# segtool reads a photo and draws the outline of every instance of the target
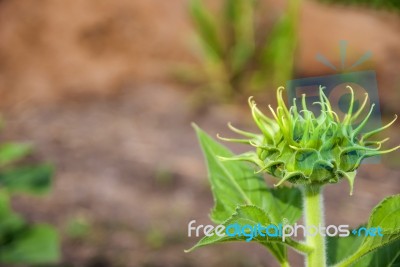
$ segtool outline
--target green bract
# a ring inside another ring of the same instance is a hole
[[[316,185],[321,185],[329,183],[336,183],[344,177],[349,181],[352,195],[355,174],[363,159],[393,151],[399,148],[399,146],[388,150],[381,150],[381,145],[389,138],[379,141],[369,139],[376,134],[393,124],[397,117],[387,125],[369,132],[363,133],[364,128],[372,113],[374,106],[373,104],[367,115],[359,124],[354,126],[354,122],[362,114],[368,100],[368,94],[366,94],[364,102],[357,111],[354,107],[354,93],[351,87],[347,86],[351,94],[351,99],[346,116],[342,119],[333,111],[331,105],[321,86],[319,102],[313,103],[321,106],[321,113],[317,116],[307,108],[304,94],[299,108],[294,98],[292,106],[288,109],[283,100],[282,93],[283,87],[278,88],[277,93],[278,106],[275,111],[270,105],[269,108],[272,114],[272,118],[267,117],[257,107],[253,100],[249,97],[249,103],[254,120],[262,134],[249,133],[235,128],[229,124],[231,130],[246,137],[246,139],[238,139],[220,138],[224,140],[252,145],[257,150],[232,157],[225,157],[220,159],[227,161],[249,161],[260,167],[259,172],[265,172],[279,179],[277,186],[281,185],[285,180],[295,184]]]

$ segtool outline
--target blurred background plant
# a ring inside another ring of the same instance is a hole
[[[320,0],[321,2],[335,4],[336,4],[357,5],[379,9],[383,9],[400,11],[400,1],[396,0]]]
[[[15,263],[32,264],[55,263],[59,258],[59,244],[57,231],[52,226],[45,224],[33,224],[24,219],[21,215],[13,211],[11,206],[10,199],[14,194],[25,193],[39,195],[49,192],[51,182],[51,178],[53,174],[53,166],[46,164],[39,164],[33,165],[24,164],[23,159],[27,157],[32,151],[31,145],[18,143],[4,143],[0,145],[0,264],[11,264]]]
[[[217,12],[212,12],[205,4],[203,0],[189,0],[189,6],[190,16],[193,22],[196,34],[197,46],[196,53],[200,61],[201,67],[188,69],[182,75],[188,80],[196,81],[200,91],[196,96],[201,95],[203,100],[211,97],[224,101],[229,101],[241,95],[245,95],[283,84],[292,77],[297,39],[297,29],[300,0],[288,0],[285,12],[273,23],[272,27],[268,27],[261,16],[265,16],[265,12],[259,12],[265,8],[265,2],[254,0],[225,0]]]

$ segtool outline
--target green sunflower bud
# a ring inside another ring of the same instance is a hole
[[[399,148],[400,146],[386,150],[381,150],[381,145],[389,138],[379,141],[369,139],[376,134],[393,124],[397,117],[387,125],[369,132],[362,133],[363,129],[369,120],[374,107],[373,105],[364,119],[357,126],[353,126],[354,122],[362,113],[368,101],[368,94],[366,94],[364,102],[356,112],[353,111],[354,105],[354,93],[352,88],[348,85],[351,95],[351,99],[346,117],[340,119],[333,109],[321,86],[319,101],[314,103],[321,107],[321,113],[317,116],[307,108],[304,93],[301,102],[301,109],[299,110],[295,98],[289,110],[283,100],[282,93],[283,87],[278,88],[277,93],[278,106],[275,110],[269,105],[272,118],[266,116],[258,108],[250,96],[249,103],[254,121],[260,130],[260,135],[240,130],[228,124],[231,130],[245,137],[244,139],[219,138],[223,140],[247,144],[255,147],[255,151],[249,152],[229,158],[220,158],[226,160],[250,161],[259,167],[259,172],[267,173],[279,179],[276,187],[287,181],[295,184],[320,185],[339,182],[343,178],[348,179],[350,186],[350,194],[352,194],[356,172],[363,159],[391,152]]]

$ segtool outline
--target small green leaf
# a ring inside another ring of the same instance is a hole
[[[263,237],[259,235],[253,237],[251,232],[247,231],[245,235],[237,236],[239,235],[232,236],[228,236],[224,231],[222,236],[218,236],[215,230],[212,232],[213,236],[206,236],[201,239],[198,243],[186,252],[190,252],[200,247],[215,244],[234,241],[252,241],[259,243],[267,247],[278,260],[279,262],[286,261],[286,249],[282,241],[281,237],[271,237],[267,236]],[[263,210],[258,207],[250,205],[245,205],[237,208],[235,213],[231,217],[221,224],[227,227],[230,225],[237,225],[241,227],[245,226],[249,226],[256,227],[259,223],[263,226],[271,224],[271,220],[268,216]]]
[[[264,226],[270,224],[271,220],[263,210],[255,206],[248,205],[244,205],[238,207],[233,215],[220,225],[226,226],[237,224],[241,227],[245,225],[255,226],[259,223]],[[245,241],[250,237],[242,236],[227,236],[224,231],[223,236],[216,235],[215,229],[212,236],[206,236],[200,240],[197,244],[188,251],[189,252],[197,248],[208,245],[230,241]],[[268,241],[272,238],[266,237],[263,238],[259,236],[252,240],[262,242]],[[275,241],[276,241],[281,238],[276,238]]]
[[[37,194],[41,194],[46,192],[50,189],[51,179],[53,172],[53,166],[45,164],[43,165],[29,166],[10,168],[12,169],[6,169],[0,172],[0,187],[4,187],[10,192],[24,192]]]
[[[24,230],[14,237],[11,242],[1,246],[0,251],[0,262],[7,263],[27,263],[31,264],[52,263],[58,261],[60,256],[59,243],[59,238],[57,233],[53,227],[46,225],[35,225]]]
[[[5,165],[21,159],[26,156],[32,151],[31,146],[27,144],[15,143],[7,143],[0,145],[0,165]]]

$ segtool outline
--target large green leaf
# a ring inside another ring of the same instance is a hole
[[[282,186],[274,189],[269,189],[272,195],[273,205],[275,212],[280,220],[290,224],[294,223],[301,217],[302,213],[302,195],[300,190],[294,187],[286,187]]]
[[[394,242],[386,245],[362,257],[357,261],[349,266],[356,267],[389,267],[400,266],[400,239]],[[363,240],[364,239],[357,236],[351,235],[347,237],[330,237],[327,239],[328,245],[328,264],[331,265],[337,263],[346,258],[350,256],[357,251]]]
[[[327,255],[328,265],[332,265],[348,257],[357,251],[363,240],[363,238],[354,235],[350,235],[346,237],[332,236],[334,237],[327,237]]]
[[[22,231],[18,232],[18,235],[14,235],[10,243],[0,245],[0,262],[7,263],[26,263],[35,264],[56,262],[59,258],[59,238],[57,232],[53,227],[46,225],[37,225],[33,226],[30,226]]]
[[[0,145],[0,165],[5,165],[11,163],[24,157],[28,155],[31,151],[32,150],[30,145],[26,144],[16,143],[6,143]]]
[[[49,190],[51,182],[51,178],[53,173],[53,168],[51,165],[43,164],[45,165],[27,166],[11,168],[8,168],[0,172],[0,187],[4,187],[10,192],[23,192],[39,194],[47,192]]]
[[[215,204],[211,214],[211,218],[216,224],[225,223],[229,220],[241,220],[245,218],[244,213],[252,209],[253,213],[247,213],[248,217],[247,220],[254,221],[261,220],[257,223],[268,222],[278,224],[285,220],[290,223],[297,221],[301,215],[301,194],[299,190],[295,188],[287,189],[280,189],[272,190],[268,188],[262,176],[255,174],[254,170],[247,163],[236,161],[222,161],[217,157],[230,157],[234,154],[223,146],[215,141],[194,124],[195,129],[205,157],[207,164],[209,180],[210,181]],[[287,252],[286,248],[282,243],[274,242],[268,242],[264,239],[258,241],[268,248],[275,257],[281,262],[285,260]],[[193,249],[204,245],[218,243],[232,240],[226,237],[215,237],[206,237],[199,242]],[[246,208],[246,211],[235,209],[241,205],[249,205],[253,208]]]
[[[372,236],[365,236],[361,243],[353,237],[349,237],[345,240],[340,240],[337,246],[344,246],[346,247],[353,242],[351,241],[360,243],[358,248],[356,250],[352,249],[354,253],[350,255],[346,255],[343,252],[341,256],[347,257],[335,266],[341,267],[350,266],[374,266],[374,263],[382,257],[382,266],[391,266],[386,264],[396,260],[400,256],[396,253],[399,245],[400,233],[400,222],[398,219],[400,215],[400,195],[395,195],[385,198],[379,205],[374,208],[367,224],[367,228],[374,228],[381,227],[383,236],[378,235]],[[329,249],[344,250],[346,248],[331,248]],[[334,259],[335,262],[344,258],[339,257]]]
[[[272,189],[268,188],[262,176],[255,173],[253,168],[247,163],[238,161],[221,161],[218,157],[232,157],[233,153],[223,146],[215,141],[203,131],[195,125],[194,126],[207,163],[208,174],[214,198],[215,205],[211,214],[211,219],[216,223],[222,223],[234,213],[237,206],[242,205],[254,205],[263,209],[271,219],[272,222],[277,224],[286,219],[291,223],[297,221],[301,215],[301,192],[296,188],[290,188]]]
[[[368,254],[351,266],[355,267],[400,267],[400,239],[394,242],[384,246],[371,253]]]

